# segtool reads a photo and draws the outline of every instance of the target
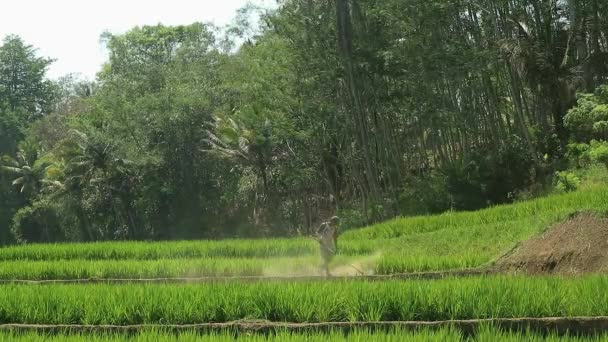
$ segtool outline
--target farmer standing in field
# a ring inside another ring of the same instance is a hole
[[[338,223],[339,219],[336,215],[330,219],[330,222],[325,222],[320,225],[316,232],[316,238],[320,245],[320,249],[323,260],[323,268],[326,272],[326,276],[331,276],[329,268],[329,264],[335,255],[337,251]]]

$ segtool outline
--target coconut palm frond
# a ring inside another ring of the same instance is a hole
[[[212,145],[225,146],[225,143],[217,136],[210,131],[206,131],[208,139],[204,139],[204,140]]]
[[[20,177],[14,180],[13,180],[12,184],[13,186],[17,186],[25,184],[26,180],[26,177]]]
[[[251,143],[250,140],[245,137],[240,137],[239,140],[239,147],[244,153],[248,153],[250,148]]]
[[[0,166],[0,170],[2,170],[6,172],[18,175],[24,174],[22,169],[18,167],[8,166]]]

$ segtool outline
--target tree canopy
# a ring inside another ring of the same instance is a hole
[[[271,13],[244,8],[233,26],[222,30],[207,24],[138,26],[121,35],[103,34],[110,58],[92,83],[70,76],[52,82],[44,76],[52,60],[38,55],[36,50],[14,35],[6,37],[0,49],[0,153],[3,167],[0,176],[0,238],[1,242],[127,239],[171,239],[300,234],[337,213],[348,228],[400,215],[428,214],[454,209],[475,209],[514,200],[550,183],[553,175],[564,167],[570,143],[606,139],[605,85],[608,80],[608,2],[597,0],[542,1],[532,0],[424,0],[404,1],[339,0],[333,1],[285,0]],[[253,14],[260,15],[256,29],[249,20]]]

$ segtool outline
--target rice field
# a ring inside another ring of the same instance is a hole
[[[519,242],[541,231],[552,223],[565,219],[568,215],[581,210],[608,211],[608,192],[606,187],[597,187],[588,190],[492,208],[475,212],[453,213],[435,216],[398,219],[363,229],[344,232],[340,238],[340,250],[334,266],[343,274],[383,274],[477,268],[487,264]],[[103,242],[99,243],[14,246],[0,249],[0,279],[26,279],[139,278],[170,277],[318,275],[320,262],[317,243],[309,238],[290,239],[156,242]]]
[[[608,316],[608,276],[596,275],[574,278],[506,276],[495,275],[433,280],[395,280],[367,281],[363,279],[242,282],[231,280],[208,283],[144,283],[130,284],[102,283],[37,285],[9,283],[16,280],[126,279],[222,277],[255,276],[280,277],[321,275],[318,244],[308,237],[290,239],[151,242],[106,242],[83,244],[28,245],[0,248],[0,324],[155,325],[253,321],[302,323],[404,321],[436,321],[491,318]],[[333,274],[344,276],[472,269],[487,265],[517,244],[577,211],[608,212],[608,187],[595,186],[580,191],[472,212],[451,213],[435,216],[396,219],[367,228],[342,232],[339,242],[339,253],[332,264]],[[40,332],[0,330],[0,341],[362,341],[558,341],[608,340],[608,335],[600,333],[585,337],[508,331],[490,327],[483,327],[471,336],[457,329],[369,331],[365,330],[302,332],[279,331],[275,334],[187,331],[178,333],[160,330],[146,330],[131,334],[105,334],[90,332],[69,332],[46,335]]]
[[[209,322],[229,322],[243,320],[265,320],[275,322],[295,322],[424,321],[495,318],[582,316],[608,316],[608,277],[598,276],[571,279],[499,276],[457,279],[371,282],[355,280],[335,282],[266,282],[246,283],[236,282],[193,284],[73,284],[33,286],[29,285],[0,285],[0,323],[112,325],[157,324],[193,324]]]

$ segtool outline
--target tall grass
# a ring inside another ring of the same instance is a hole
[[[486,277],[432,281],[407,281],[367,282],[363,281],[292,283],[240,283],[236,282],[204,284],[142,285],[47,285],[43,286],[11,285],[0,285],[0,323],[97,324],[117,324],[121,325],[153,323],[164,324],[171,323],[180,324],[210,322],[223,322],[246,319],[299,322],[349,321],[437,320],[503,317],[598,316],[608,315],[608,278],[599,276],[572,279],[509,277]]]

